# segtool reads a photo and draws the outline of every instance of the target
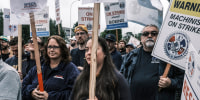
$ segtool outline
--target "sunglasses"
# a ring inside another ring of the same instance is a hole
[[[149,36],[147,35],[151,34],[151,36],[155,36],[159,33],[157,31],[153,31],[149,32],[146,31],[142,33],[142,36]]]
[[[77,36],[86,34],[84,33],[86,32],[81,32],[79,33],[74,34]]]
[[[54,50],[60,48],[59,46],[48,46],[46,47],[50,50],[53,49]]]
[[[33,40],[29,40],[28,43],[33,43]],[[39,45],[41,45],[41,42],[38,42]]]

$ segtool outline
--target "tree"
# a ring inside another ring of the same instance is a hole
[[[135,34],[135,38],[141,41],[141,37],[142,33],[137,33],[139,34]]]
[[[106,35],[112,33],[110,34],[114,34],[116,37],[116,31],[117,30],[118,32],[118,41],[122,39],[122,30],[120,29],[118,29],[114,30],[104,30],[104,31],[100,33],[100,37],[105,38]]]
[[[126,42],[127,44],[131,36],[134,36],[132,32],[128,32],[124,34],[126,35],[123,37],[123,40],[127,41]]]
[[[73,26],[72,32],[74,32],[75,27],[78,26],[78,20]]]
[[[1,8],[0,11],[0,36],[3,35],[3,13]]]
[[[22,39],[23,39],[26,44],[30,38],[30,25],[22,25]],[[28,37],[28,38],[27,39],[27,37]]]

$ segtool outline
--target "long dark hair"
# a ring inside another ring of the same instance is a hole
[[[68,49],[67,48],[66,44],[63,38],[57,35],[52,35],[54,36],[49,37],[46,44],[45,45],[44,56],[45,60],[45,64],[50,64],[50,59],[47,53],[47,47],[50,39],[55,39],[56,41],[59,45],[62,58],[61,61],[65,63],[66,64],[70,62],[71,61],[71,57]]]
[[[119,96],[118,86],[118,82],[116,74],[116,70],[115,66],[112,61],[111,58],[106,41],[103,38],[99,37],[98,39],[98,43],[102,48],[103,51],[106,56],[104,59],[104,63],[99,75],[96,79],[96,90],[95,95],[97,96],[98,100],[118,100],[120,95]],[[75,84],[73,90],[71,97],[71,100],[80,100],[87,99],[89,96],[89,83],[90,69],[90,65],[86,62],[84,66],[84,69],[77,79]]]

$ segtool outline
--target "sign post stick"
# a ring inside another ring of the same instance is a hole
[[[32,34],[33,41],[34,45],[34,49],[36,62],[37,70],[38,79],[39,87],[40,91],[44,91],[43,85],[42,74],[40,60],[39,52],[37,40],[36,32],[35,25],[34,14],[32,11],[30,14],[29,12],[31,26]]]
[[[118,38],[118,29],[116,29],[116,35],[117,47],[118,52],[119,51]]]
[[[59,35],[61,35],[60,30],[60,24],[58,24],[58,31]]]
[[[95,98],[95,94],[96,80],[96,74],[97,64],[96,55],[98,43],[98,27],[99,23],[100,7],[100,3],[94,3],[94,19],[93,26],[94,24],[93,28],[92,41],[92,58],[91,62],[92,61],[90,69],[90,74],[89,89],[89,99],[93,99]]]
[[[9,58],[13,56],[13,53],[11,49],[10,52]],[[14,39],[13,38],[13,36],[10,36],[10,40]]]
[[[168,63],[166,66],[165,70],[162,76],[162,77],[166,78],[168,74],[171,67],[171,64]],[[159,90],[160,92],[162,88],[159,88]]]
[[[18,72],[22,73],[22,25],[18,25]]]

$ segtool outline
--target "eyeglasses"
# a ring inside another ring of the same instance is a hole
[[[5,41],[0,41],[0,43],[8,43]]]
[[[142,33],[142,36],[149,36],[147,35],[151,34],[151,36],[155,36],[159,33],[157,31],[153,31],[149,32],[146,31]]]
[[[50,46],[46,47],[50,50],[53,49],[54,50],[60,48],[59,46]]]
[[[77,36],[86,34],[84,33],[86,32],[81,32],[79,33],[74,34]]]
[[[29,40],[28,43],[33,43],[33,40]],[[38,42],[39,45],[41,45],[41,42]]]

